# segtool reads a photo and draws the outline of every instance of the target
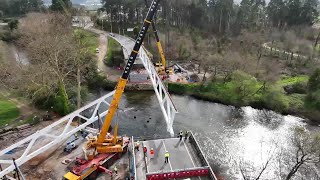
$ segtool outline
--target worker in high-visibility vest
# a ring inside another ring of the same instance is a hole
[[[138,152],[139,151],[140,143],[140,141],[136,141],[138,142],[135,142],[135,148]]]
[[[185,141],[187,139],[189,135],[189,131],[185,131]]]
[[[170,155],[168,151],[166,151],[165,156],[165,163],[168,163],[169,161],[169,159]]]
[[[154,158],[154,149],[152,147],[150,150],[150,158]]]

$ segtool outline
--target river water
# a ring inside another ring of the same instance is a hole
[[[320,127],[308,125],[303,119],[292,116],[282,116],[271,111],[261,110],[257,110],[250,107],[237,108],[230,106],[198,100],[191,97],[173,95],[172,98],[177,107],[179,112],[176,116],[173,126],[176,133],[182,130],[191,130],[195,135],[211,166],[215,172],[224,179],[243,179],[239,169],[241,168],[246,176],[253,177],[257,177],[264,164],[270,159],[267,167],[260,179],[281,179],[281,173],[285,174],[288,168],[289,161],[286,161],[284,155],[293,152],[290,139],[293,134],[292,129],[297,126],[302,126],[314,132],[320,131]],[[125,134],[129,136],[142,137],[157,137],[170,136],[166,130],[166,125],[156,97],[153,92],[126,92],[123,97],[119,107],[120,109],[115,117],[119,124],[119,134]]]

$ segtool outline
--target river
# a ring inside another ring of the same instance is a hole
[[[176,116],[173,127],[176,133],[182,130],[191,130],[197,138],[213,170],[221,177],[225,179],[242,179],[240,168],[244,169],[246,175],[252,177],[257,177],[264,164],[270,159],[268,166],[260,179],[280,179],[280,171],[285,173],[288,163],[284,152],[293,152],[293,148],[290,144],[290,139],[293,134],[292,129],[297,126],[302,126],[314,132],[319,132],[320,127],[308,125],[303,119],[292,116],[283,116],[270,111],[257,110],[250,107],[237,108],[230,106],[198,100],[191,97],[173,95],[173,100],[177,107],[179,112]],[[115,117],[119,122],[119,134],[125,134],[129,136],[142,137],[159,137],[170,136],[166,130],[166,125],[156,97],[153,92],[127,92],[124,95],[120,104],[120,109]]]

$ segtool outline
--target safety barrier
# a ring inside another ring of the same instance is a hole
[[[204,156],[204,155],[196,139],[195,138],[193,133],[191,131],[191,134],[189,138],[190,143],[194,144],[193,147],[194,147],[196,151],[198,156],[199,156],[201,163],[202,164],[205,166],[207,166],[209,170],[209,175],[210,179],[217,180],[217,178],[214,173],[207,160]]]
[[[147,180],[162,180],[178,178],[186,178],[193,177],[206,176],[208,177],[210,173],[209,167],[202,167],[200,168],[193,168],[181,170],[177,170],[172,172],[164,172],[152,173],[146,174]]]

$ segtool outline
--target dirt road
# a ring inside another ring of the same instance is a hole
[[[107,32],[102,31],[92,28],[93,27],[89,27],[85,30],[87,30],[99,35],[99,53],[97,53],[97,60],[98,58],[97,64],[99,73],[100,73],[107,77],[108,80],[112,81],[116,81],[118,80],[120,75],[121,75],[121,71],[111,68],[105,65],[104,60],[106,56],[107,52],[108,36],[109,36]]]

